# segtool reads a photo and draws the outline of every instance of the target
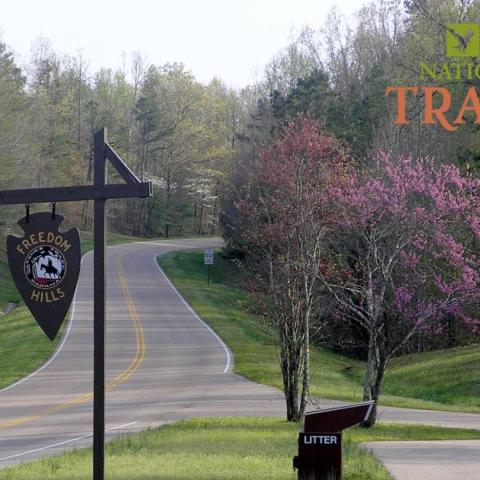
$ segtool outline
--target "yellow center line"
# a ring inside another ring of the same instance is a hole
[[[136,337],[136,354],[129,366],[115,378],[106,385],[106,390],[109,391],[126,381],[140,366],[145,358],[146,348],[144,333],[142,325],[129,291],[127,281],[124,272],[122,263],[123,257],[127,254],[117,256],[116,262],[118,275],[131,318],[134,325]],[[27,423],[45,416],[83,403],[93,398],[93,393],[90,392],[72,400],[51,407],[31,415],[21,417],[0,423],[0,431],[13,426]]]

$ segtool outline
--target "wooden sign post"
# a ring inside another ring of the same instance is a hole
[[[93,424],[93,480],[104,480],[105,399],[105,292],[106,288],[105,265],[106,233],[106,200],[116,198],[144,198],[152,196],[152,187],[150,182],[142,182],[138,179],[107,142],[107,129],[102,129],[94,135],[94,185],[0,191],[0,205],[24,204],[28,205],[35,203],[94,200],[94,401]],[[106,184],[106,162],[107,158],[125,182],[121,184]],[[48,269],[56,266],[47,264]]]

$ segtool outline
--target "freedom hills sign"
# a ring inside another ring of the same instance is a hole
[[[58,229],[63,220],[62,216],[48,212],[29,215],[21,219],[18,223],[25,233],[21,238],[9,235],[7,239],[7,253],[10,270],[15,283],[25,303],[44,332],[51,340],[55,338],[72,302],[80,270],[81,253],[79,231],[74,228],[66,232],[60,233]]]

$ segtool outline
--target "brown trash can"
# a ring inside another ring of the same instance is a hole
[[[342,430],[361,423],[367,419],[375,401],[369,401],[356,404],[322,410],[318,410],[306,413],[303,431],[299,432],[298,447],[298,455],[293,460],[293,467],[298,470],[298,480],[340,480],[342,475]]]

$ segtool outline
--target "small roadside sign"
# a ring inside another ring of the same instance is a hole
[[[214,253],[213,248],[211,247],[205,247],[204,252],[204,264],[207,265],[213,265]]]

